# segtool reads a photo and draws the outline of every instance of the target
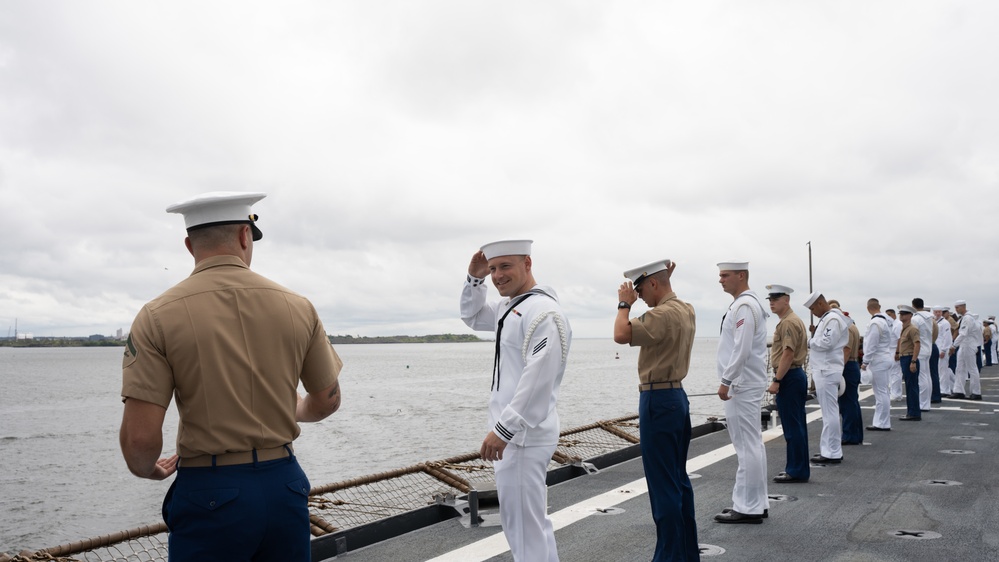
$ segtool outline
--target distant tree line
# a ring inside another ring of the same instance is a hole
[[[473,335],[465,334],[435,334],[437,335],[415,336],[406,336],[402,335],[394,336],[384,336],[370,337],[366,336],[334,335],[328,336],[331,343],[335,345],[342,344],[362,344],[385,343],[457,343],[480,342],[485,341]]]
[[[341,344],[409,343],[460,343],[481,342],[485,341],[473,335],[463,334],[437,334],[422,336],[380,336],[374,337],[362,336],[338,335],[328,336],[331,343],[336,345]],[[124,341],[110,338],[90,336],[77,338],[65,337],[53,337],[26,339],[0,338],[0,347],[22,347],[29,348],[52,347],[118,347],[126,345]]]
[[[120,347],[125,345],[125,341],[108,338],[96,339],[92,337],[68,338],[44,338],[22,339],[15,340],[12,338],[0,339],[0,347],[35,348],[68,347]]]

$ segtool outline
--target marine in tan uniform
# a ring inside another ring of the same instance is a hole
[[[614,325],[614,339],[617,343],[640,347],[638,363],[640,400],[639,407],[641,448],[653,517],[657,530],[657,541],[653,561],[678,560],[698,560],[700,552],[697,537],[693,492],[686,470],[686,463],[691,435],[688,399],[681,382],[687,375],[695,331],[695,314],[692,305],[679,300],[671,287],[670,278],[676,266],[671,260],[661,260],[625,272],[626,281],[618,288],[619,305]],[[645,313],[629,320],[630,309],[639,297],[651,308]]]
[[[132,326],[123,360],[121,450],[132,474],[157,481],[178,474],[163,503],[164,517],[169,529],[170,560],[310,560],[310,538],[307,502],[310,485],[294,455],[291,443],[300,434],[299,422],[321,421],[340,407],[338,376],[343,365],[331,346],[317,312],[307,299],[249,270],[254,242],[262,237],[250,208],[265,194],[220,192],[205,194],[166,209],[184,215],[188,233],[185,243],[196,263],[192,275],[142,307]],[[176,454],[162,458],[162,428],[166,410],[174,398],[180,416]],[[297,393],[300,382],[308,394],[303,398]]]
[[[768,392],[774,394],[786,444],[786,469],[772,479],[777,483],[794,483],[807,482],[810,476],[806,412],[805,408],[808,382],[803,366],[807,358],[808,339],[803,321],[794,312],[790,304],[790,296],[794,289],[781,285],[766,285],[770,308],[780,319],[775,329],[771,350],[771,366],[774,372]]]
[[[983,352],[985,356],[985,366],[992,366],[993,362],[992,351],[992,344],[993,332],[990,321],[982,321],[983,331]]]
[[[845,385],[845,389],[838,399],[841,420],[843,445],[855,445],[863,443],[863,433],[864,425],[861,408],[859,402],[859,388],[861,373],[859,360],[861,335],[855,323],[851,321],[847,329],[848,335],[848,342],[844,350],[844,364],[843,377]],[[849,317],[849,313],[844,312],[845,316]]]
[[[896,356],[899,361],[905,384],[905,394],[907,409],[907,414],[898,419],[905,421],[921,421],[921,413],[919,401],[919,385],[918,378],[920,366],[918,359],[921,345],[918,328],[911,323],[915,309],[906,305],[899,305],[899,317],[904,325],[898,343],[898,350]]]

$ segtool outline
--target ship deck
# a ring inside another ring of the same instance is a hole
[[[730,504],[737,462],[726,431],[712,433],[692,440],[687,469],[692,476],[698,532],[703,558],[723,560],[813,560],[830,561],[999,560],[999,508],[995,499],[999,486],[999,472],[995,465],[999,425],[999,366],[982,369],[983,401],[945,399],[917,422],[899,421],[905,402],[893,403],[891,432],[865,432],[863,445],[844,447],[844,462],[826,467],[813,465],[808,484],[769,484],[770,503],[769,516],[761,525],[719,524],[712,517]],[[549,513],[554,522],[560,558],[565,561],[648,561],[652,556],[656,536],[640,457],[634,458],[549,487]],[[485,525],[470,527],[468,516],[455,518],[354,550],[342,542],[340,554],[322,560],[358,562],[411,561],[499,562],[513,560],[493,510],[484,510]],[[779,425],[764,432],[770,476],[782,471],[785,461],[785,445]],[[821,419],[816,400],[808,403],[810,455],[818,452]],[[870,387],[860,387],[865,426],[873,416],[873,398]]]

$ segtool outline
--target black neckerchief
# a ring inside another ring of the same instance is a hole
[[[494,360],[493,379],[491,386],[491,390],[498,390],[500,379],[499,367],[500,361],[501,336],[504,320],[515,307],[531,296],[537,294],[541,294],[555,299],[543,291],[535,288],[517,298],[517,300],[513,301],[507,311],[502,315],[497,324],[496,333],[496,339]]]

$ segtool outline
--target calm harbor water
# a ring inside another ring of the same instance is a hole
[[[0,348],[0,553],[48,547],[161,521],[160,505],[170,481],[156,482],[134,478],[127,470],[119,452],[117,437],[122,407],[119,394],[121,348]],[[486,409],[492,365],[492,342],[453,344],[377,344],[336,346],[345,364],[341,377],[343,401],[340,411],[319,424],[302,424],[302,434],[295,443],[297,454],[313,485],[329,483],[477,450],[487,428]],[[558,403],[563,430],[637,412],[637,350],[602,339],[577,339],[573,344]],[[694,345],[691,370],[684,384],[691,397],[692,422],[696,425],[709,416],[722,416],[721,402],[714,396],[716,338],[697,338]],[[165,425],[165,454],[172,453],[176,434],[177,411],[171,406]]]

